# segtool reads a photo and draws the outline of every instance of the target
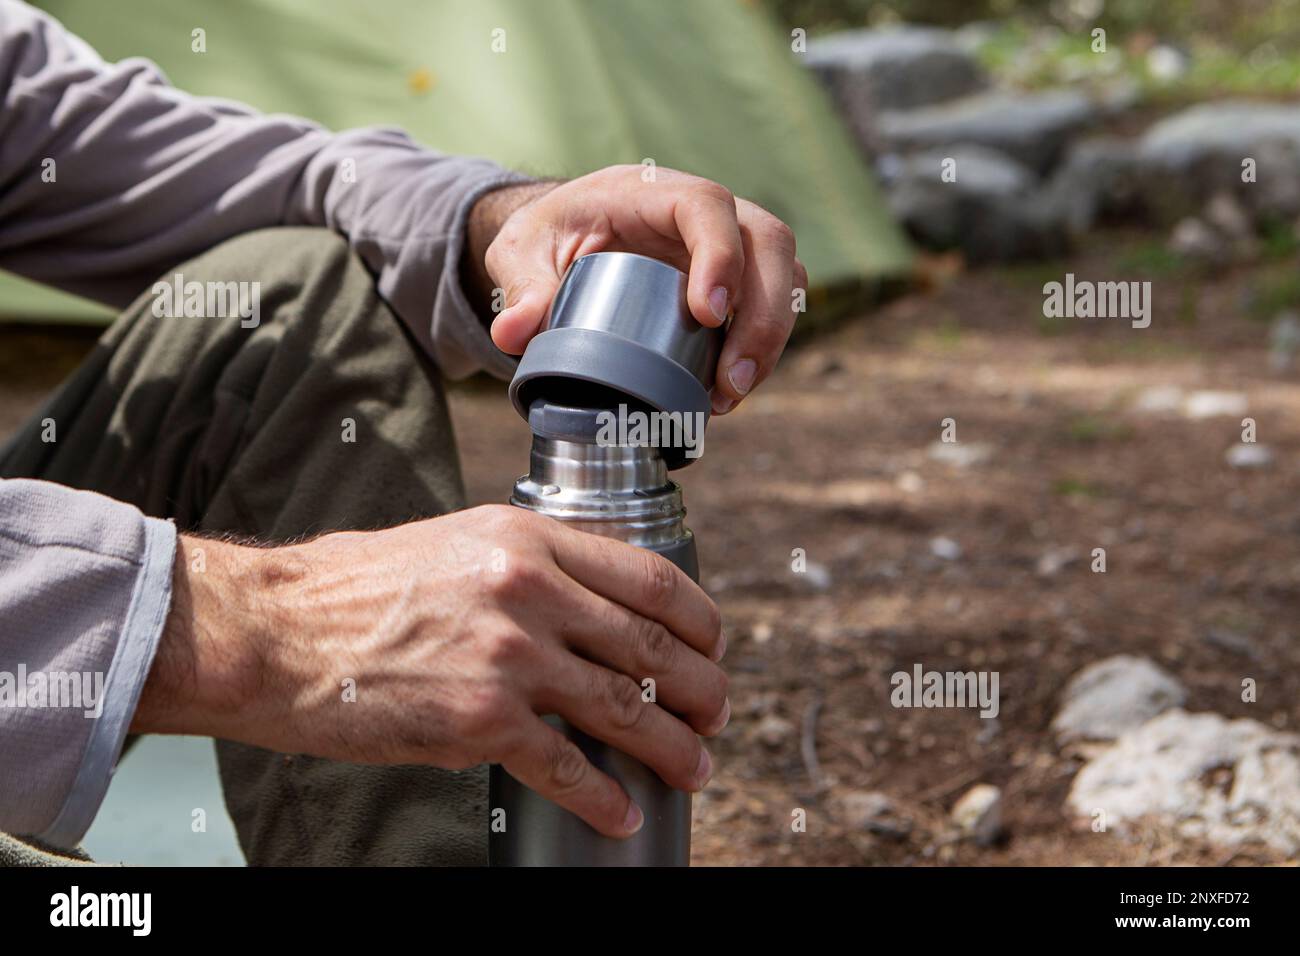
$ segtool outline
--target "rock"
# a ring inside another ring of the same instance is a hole
[[[1047,202],[1039,193],[1035,173],[1006,154],[983,146],[959,145],[944,149],[928,150],[906,156],[885,156],[878,165],[892,213],[918,243],[933,250],[961,249],[969,263],[1006,261],[1055,255],[1066,250],[1066,229],[1063,206]],[[941,177],[947,163],[956,177],[947,182]]]
[[[1177,680],[1149,660],[1128,655],[1117,655],[1087,666],[1073,677],[1065,688],[1061,708],[1051,726],[1060,742],[1112,740],[1124,732],[1141,724],[1170,708],[1181,706],[1187,693]]]
[[[827,591],[832,585],[832,574],[826,565],[813,561],[807,561],[804,571],[799,574],[799,579],[814,591]]]
[[[1260,660],[1260,653],[1254,642],[1250,638],[1235,631],[1222,628],[1212,628],[1205,632],[1203,636],[1206,643],[1216,647],[1252,660]]]
[[[1300,143],[1284,139],[1267,139],[1254,144],[1250,155],[1256,162],[1256,181],[1250,184],[1243,198],[1241,184],[1234,184],[1239,197],[1244,199],[1256,220],[1261,221],[1267,218],[1291,218],[1300,213]],[[1241,164],[1239,158],[1236,165],[1239,171]]]
[[[987,784],[977,784],[965,793],[952,808],[951,817],[964,836],[975,841],[979,846],[988,846],[995,843],[1002,830],[1002,793],[998,787]]]
[[[1162,83],[1171,83],[1183,77],[1190,67],[1190,59],[1185,52],[1175,47],[1164,44],[1157,44],[1148,51],[1146,57],[1146,68],[1152,79]]]
[[[1036,571],[1039,576],[1049,577],[1054,576],[1080,559],[1081,555],[1077,548],[1070,546],[1056,548],[1052,548],[1042,554],[1036,563]]]
[[[986,85],[985,75],[973,56],[961,48],[947,31],[935,28],[907,26],[846,31],[810,41],[804,60],[830,92],[846,121],[868,153],[877,153],[880,145],[876,130],[881,111],[911,109],[974,93]]]
[[[1300,851],[1300,735],[1279,732],[1251,719],[1228,720],[1216,714],[1191,714],[1175,708],[1122,735],[1115,744],[1086,764],[1074,780],[1067,803],[1077,813],[1097,820],[1100,811],[1108,828],[1124,832],[1140,821],[1170,829],[1183,838],[1197,838],[1230,847],[1259,842],[1291,856]]]
[[[1290,218],[1300,212],[1300,108],[1293,105],[1229,100],[1194,105],[1156,123],[1141,138],[1136,157],[1149,211],[1164,223],[1199,211],[1205,197],[1220,191],[1231,193],[1258,218],[1262,215]],[[1242,182],[1243,162],[1253,160],[1255,182]]]
[[[925,488],[925,482],[923,478],[914,471],[906,471],[898,475],[895,481],[896,487],[905,494],[911,495],[921,493]]]
[[[1134,405],[1135,409],[1142,412],[1151,413],[1178,412],[1182,408],[1184,400],[1184,392],[1180,387],[1171,385],[1162,385],[1147,387],[1138,397]]]
[[[958,560],[962,554],[962,547],[955,541],[946,537],[935,537],[929,543],[930,550],[933,555],[944,560],[953,561]]]
[[[992,446],[984,443],[969,443],[937,441],[928,446],[927,455],[932,460],[961,468],[965,468],[988,461],[992,456]]]
[[[901,839],[907,836],[913,827],[911,821],[900,815],[893,801],[887,795],[877,791],[852,791],[840,799],[840,814],[848,826],[891,839]]]
[[[995,149],[1010,156],[1041,175],[1050,169],[1059,158],[1067,139],[1101,118],[1101,108],[1081,92],[1069,88],[1030,92],[990,91],[908,111],[892,110],[880,114],[878,126],[880,137],[891,148],[903,152],[961,145],[977,145]]]
[[[1114,137],[1095,137],[1070,144],[1063,159],[1051,176],[1045,188],[1045,196],[1058,211],[1069,234],[1077,235],[1088,231],[1099,221],[1124,219],[1136,216],[1142,209],[1136,145],[1132,142]]]
[[[754,733],[764,746],[774,749],[781,747],[790,738],[794,731],[794,724],[774,713],[767,713],[758,723],[755,728]]]
[[[1218,233],[1201,219],[1194,217],[1188,217],[1179,221],[1173,229],[1168,244],[1171,251],[1180,256],[1206,266],[1221,267],[1227,265],[1231,257],[1230,246]]]
[[[1201,390],[1192,393],[1186,398],[1183,411],[1186,417],[1192,419],[1202,419],[1223,416],[1239,417],[1245,414],[1248,408],[1248,400],[1245,393],[1208,390]]]
[[[1245,242],[1254,238],[1254,224],[1250,216],[1239,201],[1229,192],[1220,191],[1214,194],[1206,206],[1204,214],[1205,221],[1222,235],[1235,242]]]
[[[1274,455],[1270,447],[1265,444],[1253,443],[1237,443],[1230,447],[1225,454],[1225,459],[1229,465],[1235,468],[1264,468],[1272,464],[1274,460]]]

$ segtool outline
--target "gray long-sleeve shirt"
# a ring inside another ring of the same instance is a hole
[[[140,58],[109,65],[50,17],[15,0],[0,0],[0,268],[122,308],[167,269],[233,235],[273,225],[321,225],[340,231],[376,276],[377,288],[447,375],[458,378],[480,369],[508,378],[514,362],[495,348],[460,287],[458,265],[469,208],[485,192],[522,178],[481,159],[445,156],[415,145],[400,131],[370,128],[333,134],[298,118],[262,115],[238,104],[186,95],[169,87],[156,67]],[[102,800],[158,642],[169,605],[176,530],[120,502],[42,482],[0,480],[0,829],[68,847],[82,838]]]

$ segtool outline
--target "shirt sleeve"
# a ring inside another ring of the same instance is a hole
[[[133,507],[97,494],[44,482],[0,479],[0,830],[37,837],[57,847],[74,847],[88,829],[105,795],[162,633],[170,603],[177,534],[172,523],[146,517]]]
[[[49,16],[15,0],[0,2],[0,268],[122,309],[170,267],[240,233],[275,225],[320,225],[341,232],[375,275],[379,291],[447,376],[462,377],[481,369],[508,379],[516,362],[496,348],[460,286],[458,269],[468,211],[483,193],[526,178],[480,158],[448,156],[420,146],[396,129],[372,128],[331,133],[302,118],[261,114],[235,102],[190,96],[170,87],[156,65],[135,57],[110,65]]]

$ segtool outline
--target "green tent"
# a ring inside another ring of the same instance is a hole
[[[111,60],[142,54],[158,63],[174,85],[194,93],[244,101],[260,109],[306,116],[334,129],[365,125],[395,125],[440,150],[487,156],[505,165],[538,175],[572,176],[610,164],[649,161],[714,178],[773,211],[793,226],[814,286],[813,303],[828,304],[827,292],[858,291],[906,271],[911,255],[855,148],[815,81],[798,63],[790,41],[756,3],[739,0],[268,0],[113,0],[37,0],[45,8]],[[103,310],[2,277],[0,315],[48,320],[104,318]]]

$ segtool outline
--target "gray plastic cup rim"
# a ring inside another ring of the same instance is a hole
[[[527,347],[510,387],[510,396],[520,415],[527,418],[529,402],[537,396],[535,384],[556,378],[591,383],[628,395],[658,411],[709,415],[709,396],[725,331],[700,325],[690,313],[686,300],[687,276],[673,266],[645,256],[630,253],[604,252],[581,257],[571,265],[555,295],[544,329]]]

